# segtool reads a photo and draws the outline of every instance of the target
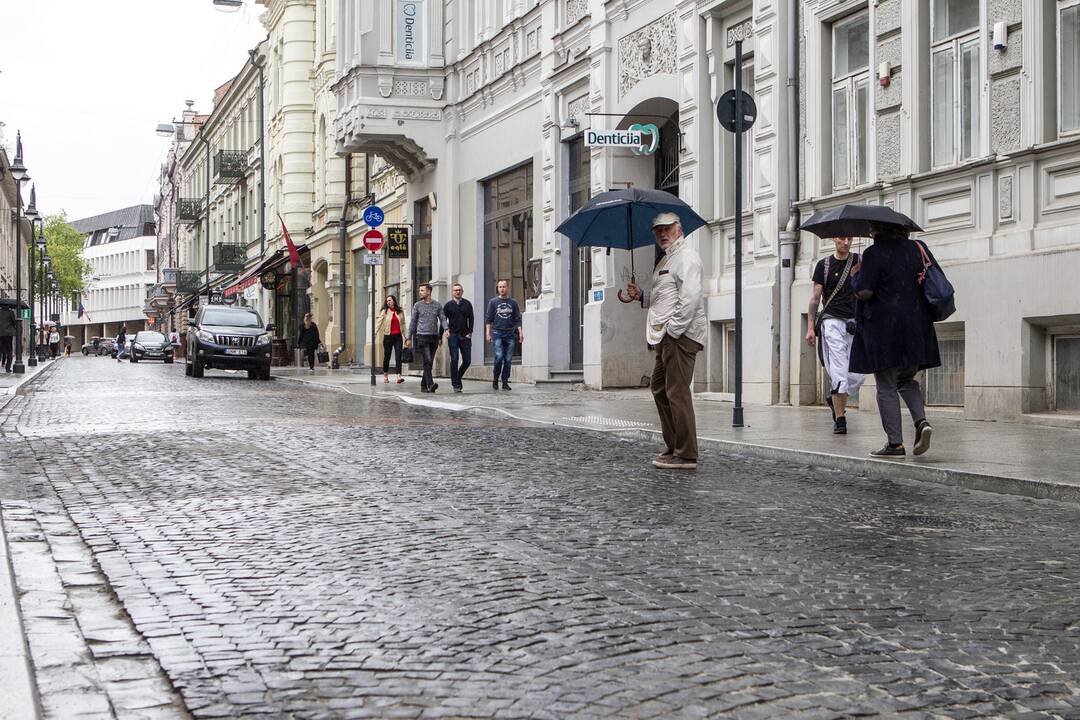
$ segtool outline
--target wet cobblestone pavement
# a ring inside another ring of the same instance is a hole
[[[202,381],[185,377],[181,366],[121,365],[97,358],[71,358],[0,411],[0,435],[8,471],[0,475],[3,514],[44,708],[48,717],[443,718],[742,718],[941,717],[1080,718],[1080,568],[1076,559],[1079,507],[912,483],[882,483],[782,464],[750,463],[706,451],[698,474],[666,475],[647,464],[657,448],[603,435],[416,408],[213,371]]]

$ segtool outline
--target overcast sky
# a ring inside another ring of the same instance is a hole
[[[25,162],[38,190],[38,209],[49,215],[64,209],[73,220],[153,200],[158,172],[170,141],[154,134],[156,124],[178,118],[186,100],[195,100],[198,112],[210,112],[213,89],[234,76],[265,33],[258,19],[264,7],[247,0],[241,12],[224,13],[215,9],[211,0],[0,0],[0,121],[8,151],[14,155],[16,130],[22,130]]]

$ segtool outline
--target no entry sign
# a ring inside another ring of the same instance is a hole
[[[363,243],[367,251],[376,252],[382,249],[384,242],[384,235],[378,230],[374,229],[370,229],[363,235]]]

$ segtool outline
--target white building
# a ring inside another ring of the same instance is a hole
[[[147,318],[143,310],[148,289],[155,284],[157,239],[153,207],[149,205],[138,205],[101,215],[72,222],[73,227],[85,234],[84,259],[90,264],[90,273],[80,297],[62,315],[61,321],[80,345],[92,337],[115,337],[122,325],[130,334],[147,328]],[[79,318],[77,310],[80,301],[85,311]]]
[[[962,406],[968,418],[1016,418],[1036,412],[1080,410],[1080,300],[1068,281],[1080,271],[1080,192],[1080,8],[1074,0],[1021,3],[1014,0],[761,0],[755,3],[714,0],[479,0],[467,3],[448,0],[339,0],[335,137],[344,152],[378,152],[407,176],[408,222],[432,220],[431,256],[411,256],[412,265],[430,266],[438,298],[446,299],[450,282],[461,282],[479,309],[499,277],[511,277],[513,294],[526,305],[526,340],[519,377],[536,381],[581,376],[592,387],[638,385],[653,363],[643,341],[644,310],[616,299],[631,270],[628,252],[579,251],[553,229],[593,193],[629,185],[674,191],[709,221],[690,238],[704,259],[710,336],[695,377],[695,390],[728,399],[734,387],[734,141],[715,119],[715,102],[735,84],[735,40],[743,38],[743,85],[756,99],[758,119],[745,140],[744,277],[744,390],[749,403],[815,403],[821,400],[821,370],[803,340],[812,266],[832,245],[789,229],[818,208],[846,202],[884,202],[913,216],[958,289],[960,312],[939,330],[945,364],[926,378],[931,404]],[[653,155],[618,148],[584,147],[583,130],[625,128],[655,124],[661,137]],[[635,257],[638,274],[647,277],[654,251],[644,247]],[[873,407],[873,389],[862,391],[863,407]]]

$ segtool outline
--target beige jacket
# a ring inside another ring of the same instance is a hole
[[[377,314],[376,325],[376,335],[379,342],[385,335],[389,334],[391,325],[391,312],[385,307]],[[404,340],[406,329],[406,320],[403,311],[399,308],[397,312],[401,335]]]
[[[669,246],[665,256],[653,271],[651,288],[642,294],[642,305],[648,308],[646,338],[649,345],[657,345],[667,333],[677,339],[684,335],[704,346],[708,330],[703,294],[703,271],[702,262],[698,253],[689,246],[687,239],[683,236]]]

